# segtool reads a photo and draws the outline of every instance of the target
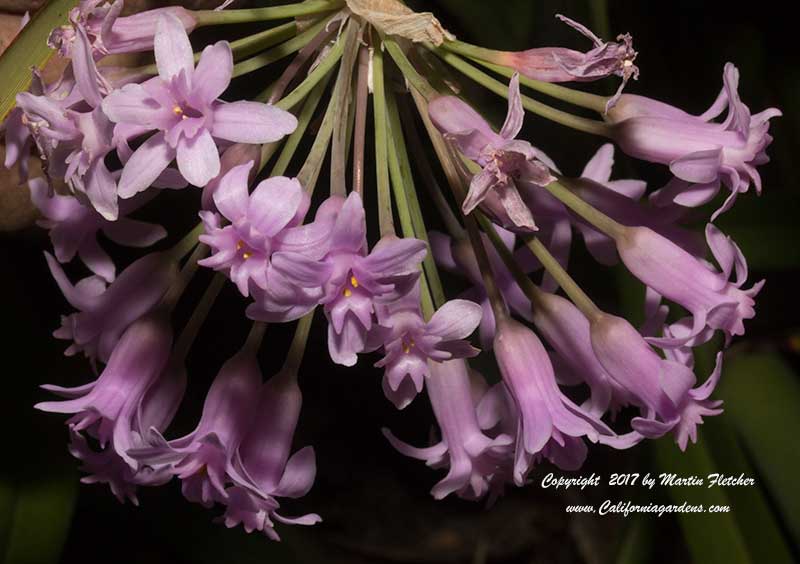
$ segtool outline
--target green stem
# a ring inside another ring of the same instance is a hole
[[[376,44],[372,54],[373,86],[373,105],[375,136],[376,177],[378,202],[379,225],[381,238],[395,233],[390,192],[390,187],[388,161],[388,138],[387,115],[384,75],[383,54],[380,45]]]
[[[296,177],[301,184],[309,194],[313,194],[321,169],[324,158],[327,153],[331,138],[333,126],[333,103],[329,103],[324,116],[322,123],[307,157],[301,169]]]
[[[323,19],[296,36],[258,55],[240,62],[234,65],[232,75],[234,78],[260,69],[266,66],[282,59],[298,51],[315,38],[328,22],[328,19]]]
[[[297,374],[305,351],[315,311],[314,309],[298,321],[293,339],[288,352],[287,357],[282,369],[283,373]]]
[[[434,173],[427,155],[424,150],[414,122],[414,117],[406,103],[400,103],[401,123],[405,125],[404,129],[409,141],[406,147],[410,146],[418,172],[422,175],[423,183],[439,214],[443,221],[448,232],[452,237],[457,239],[465,237],[465,232],[444,195],[441,187]]]
[[[527,297],[533,302],[542,291],[533,282],[525,273],[521,268],[514,257],[512,250],[509,249],[500,237],[495,228],[493,223],[487,218],[485,214],[479,210],[476,214],[476,218],[482,230],[488,237],[506,266],[509,270],[514,278],[516,283]]]
[[[233,54],[234,62],[284,41],[288,40],[294,36],[298,30],[295,22],[291,22],[239,39],[229,43]],[[158,74],[157,65],[155,63],[147,65],[130,70],[134,73],[140,73],[146,75],[154,75]],[[194,54],[195,64],[200,60],[201,53],[199,52]]]
[[[346,182],[347,146],[347,131],[349,124],[350,101],[352,86],[352,76],[358,50],[358,37],[360,33],[360,25],[355,21],[350,19],[344,32],[345,45],[341,63],[339,68],[334,96],[335,111],[333,116],[330,183],[331,181],[330,193],[345,196],[347,192]]]
[[[395,200],[398,210],[406,208],[410,217],[413,236],[425,242],[430,250],[430,244],[425,223],[414,182],[407,150],[407,144],[403,134],[402,122],[396,98],[392,93],[388,98],[389,125],[395,150],[390,152],[390,165],[394,164],[399,174],[397,178],[403,189],[399,194],[395,191]],[[436,308],[440,307],[445,303],[446,299],[441,280],[432,253],[428,252],[423,262],[423,268],[427,285],[431,293],[431,299]]]
[[[610,138],[611,132],[610,127],[601,121],[584,118],[551,107],[521,94],[522,104],[525,109],[544,118],[579,131]],[[503,97],[508,99],[508,86],[500,82],[463,60],[456,54],[440,48],[430,47],[441,59],[462,73],[491,91]]]
[[[605,214],[595,208],[583,200],[573,192],[559,182],[555,181],[543,187],[574,212],[605,234],[613,239],[617,239],[625,231],[625,227]],[[562,177],[561,182],[565,181]]]
[[[217,273],[214,276],[209,286],[204,293],[179,337],[174,348],[173,358],[183,361],[187,357],[188,353],[209,313],[219,293],[227,280],[224,275]]]
[[[289,110],[306,97],[316,84],[325,77],[328,73],[339,61],[343,54],[344,42],[338,39],[325,57],[317,66],[295,89],[276,103],[275,106],[285,110]],[[268,94],[264,98],[268,98]]]
[[[315,85],[307,97],[300,113],[297,117],[298,123],[297,127],[293,133],[286,139],[285,144],[269,176],[282,176],[288,167],[311,120],[318,106],[322,96],[333,74],[329,72],[322,80]]]
[[[438,93],[423,76],[419,74],[408,59],[406,55],[393,38],[389,37],[382,37],[382,44],[386,49],[400,70],[407,82],[426,99],[429,100],[436,97]],[[380,44],[375,48],[380,50]]]
[[[308,0],[308,1],[280,6],[251,9],[223,10],[219,11],[213,10],[202,10],[191,12],[197,23],[196,28],[211,25],[223,25],[294,18],[312,15],[335,10],[344,6],[344,0]]]
[[[254,321],[246,340],[245,346],[254,352],[259,348],[268,326],[265,322]]]
[[[259,174],[261,172],[277,150],[280,147],[284,140],[283,139],[270,143],[266,143],[261,146],[261,151],[259,163],[258,172]]]
[[[199,267],[198,261],[205,257],[209,250],[207,246],[201,244],[196,246],[184,265],[181,269],[176,279],[161,299],[161,304],[171,311],[175,306],[194,275]],[[180,260],[176,258],[173,260]]]
[[[523,237],[526,245],[541,263],[548,272],[563,289],[576,306],[591,321],[603,313],[601,311],[560,264],[541,241],[534,236]]]
[[[199,235],[203,233],[204,229],[202,222],[198,222],[198,224],[174,246],[168,251],[174,260],[180,260],[190,252],[197,246]]]
[[[398,155],[398,151],[389,151],[389,168],[395,204],[397,208],[402,232],[404,237],[414,239],[417,235],[408,200],[408,192],[413,190],[413,186],[409,186],[411,179],[405,176]],[[423,315],[426,320],[430,319],[435,311],[434,303],[427,278],[427,268],[423,265],[420,280],[420,302]],[[399,124],[393,121],[390,109],[390,117],[389,130],[391,138],[395,147],[401,146],[402,141],[395,135]],[[391,98],[388,99],[388,107],[392,106]],[[428,253],[425,260],[433,257]]]

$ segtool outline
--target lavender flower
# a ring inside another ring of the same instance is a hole
[[[483,170],[472,178],[469,191],[462,205],[463,213],[468,214],[483,202],[506,229],[514,227],[529,231],[537,230],[531,210],[526,206],[518,190],[518,184],[546,185],[555,180],[548,168],[540,159],[540,152],[525,141],[515,139],[523,126],[524,113],[519,90],[519,78],[516,74],[509,83],[508,110],[505,122],[499,133],[495,133],[487,122],[470,106],[455,96],[442,96],[430,102],[428,109],[431,120],[447,139],[453,141],[464,155],[480,164]]]
[[[249,173],[253,165],[253,161],[233,168],[221,180],[213,196],[214,203],[222,216],[232,223],[223,227],[219,215],[209,212],[201,212],[206,232],[199,240],[212,248],[212,255],[198,263],[225,272],[244,296],[248,296],[251,282],[263,290],[267,290],[269,260],[273,252],[281,250],[283,239],[287,237],[287,245],[291,245],[299,239],[308,242],[309,229],[292,230],[291,228],[302,223],[310,203],[309,197],[297,180],[284,177],[272,177],[260,183],[250,195],[247,190]]]
[[[712,220],[732,206],[738,193],[745,193],[753,183],[757,192],[761,193],[761,179],[756,167],[769,161],[765,151],[773,139],[768,133],[770,119],[782,115],[779,109],[771,108],[753,115],[738,95],[739,70],[732,64],[726,63],[723,75],[724,87],[714,104],[701,116],[694,116],[670,105],[640,96],[624,95],[606,118],[613,127],[613,137],[627,154],[652,162],[667,164],[677,180],[655,196],[654,201],[661,204],[672,202],[692,207],[701,205],[711,200],[717,193],[722,182],[729,188],[730,194],[723,204],[712,216]],[[720,124],[711,121],[727,109],[727,118]]]
[[[626,320],[609,314],[601,314],[591,320],[591,343],[597,359],[613,379],[633,396],[643,412],[641,417],[634,418],[631,423],[634,430],[647,438],[656,438],[672,431],[680,448],[684,450],[690,438],[694,442],[696,435],[696,426],[702,422],[702,416],[720,414],[719,402],[708,399],[716,386],[721,372],[721,352],[717,357],[717,363],[713,373],[704,384],[695,388],[696,376],[686,364],[670,359],[662,359]]]
[[[619,76],[623,79],[615,95],[608,103],[607,109],[612,107],[630,78],[638,79],[639,70],[634,63],[638,53],[633,49],[631,34],[619,34],[615,42],[605,42],[583,25],[560,14],[556,17],[592,41],[595,47],[586,53],[562,47],[551,47],[535,48],[520,52],[500,52],[492,59],[497,63],[514,69],[524,76],[546,82],[594,81],[613,75]]]
[[[93,57],[98,58],[108,54],[128,53],[153,50],[154,30],[159,17],[169,14],[180,20],[187,32],[191,32],[197,23],[191,12],[179,6],[173,6],[146,11],[126,17],[120,17],[124,4],[123,0],[115,0],[112,4],[101,0],[81,0],[78,6],[69,11],[69,24],[54,29],[48,39],[48,44],[52,49],[57,49],[62,57],[72,57],[76,35],[81,32],[85,33],[90,40]]]
[[[157,311],[134,322],[121,336],[99,378],[91,385],[69,390],[52,387],[50,389],[67,395],[71,399],[38,403],[34,407],[46,412],[75,414],[67,421],[71,429],[77,432],[85,430],[99,441],[102,448],[112,439],[116,454],[128,461],[128,455],[123,446],[132,443],[130,422],[135,415],[149,386],[160,375],[168,360],[172,341],[171,330],[164,311]]]
[[[754,298],[763,286],[763,280],[747,290],[741,289],[747,278],[747,264],[738,246],[711,224],[706,226],[706,238],[714,256],[722,269],[722,273],[699,260],[666,238],[645,227],[627,227],[616,240],[619,253],[623,262],[632,273],[654,291],[685,307],[694,317],[692,331],[684,337],[650,341],[665,346],[685,345],[688,340],[698,335],[707,327],[713,330],[722,330],[728,342],[732,336],[745,334],[743,321],[755,315]],[[735,267],[736,273],[736,282],[728,281]]]
[[[145,442],[146,433],[152,428],[162,431],[170,424],[183,397],[186,385],[186,370],[179,362],[170,361],[164,371],[150,386],[129,419],[130,431],[119,435],[129,439],[121,444],[109,445],[99,451],[92,449],[86,438],[79,432],[71,430],[69,448],[70,453],[82,462],[80,469],[88,475],[81,478],[81,482],[86,484],[107,483],[115,496],[121,503],[128,499],[135,505],[139,505],[136,491],[138,486],[156,486],[164,484],[173,477],[168,465],[158,465],[154,467],[141,466],[121,456],[115,447],[124,452],[134,447],[141,448],[147,446]],[[75,391],[53,386],[43,387],[58,394],[74,393]]]
[[[261,143],[276,141],[296,129],[297,119],[287,112],[266,104],[244,101],[225,103],[217,99],[227,88],[231,79],[233,64],[230,44],[221,41],[204,49],[196,69],[190,42],[182,24],[175,16],[168,14],[158,19],[154,46],[159,75],[143,84],[129,84],[113,92],[103,100],[103,110],[117,126],[136,126],[143,132],[158,130],[134,152],[124,167],[118,189],[120,197],[127,198],[149,187],[176,157],[179,171],[188,182],[197,186],[204,186],[220,173],[220,161],[215,138],[234,142]]]
[[[585,436],[594,442],[599,439],[600,434],[613,435],[613,431],[599,420],[585,412],[560,392],[547,353],[535,333],[519,323],[509,318],[498,320],[498,327],[494,342],[494,351],[505,383],[514,401],[519,420],[515,453],[514,480],[517,485],[523,485],[535,459],[547,447],[546,455],[554,461],[570,461],[564,470],[576,470],[581,466],[586,455],[586,448],[581,438]]]
[[[153,446],[131,449],[128,454],[145,465],[170,464],[172,473],[181,479],[183,495],[190,501],[210,507],[216,502],[224,502],[229,498],[224,487],[234,454],[250,424],[256,409],[261,377],[254,351],[246,345],[223,365],[211,386],[205,400],[200,420],[194,431],[182,437],[167,442],[156,429],[151,429],[149,441]]]
[[[471,393],[470,380],[465,360],[458,359],[441,362],[430,362],[430,375],[427,380],[427,390],[442,436],[441,442],[427,448],[416,448],[399,440],[387,429],[383,429],[383,433],[392,445],[402,454],[425,461],[427,465],[435,468],[448,467],[448,474],[430,490],[434,498],[441,499],[452,493],[466,499],[480,499],[489,493],[492,480],[501,470],[502,460],[507,456],[512,440],[508,435],[501,434],[492,439],[485,435],[479,428],[474,404]]]
[[[399,409],[405,408],[423,388],[424,378],[429,375],[429,361],[439,362],[456,358],[467,358],[475,356],[480,352],[464,340],[472,333],[480,322],[482,311],[480,305],[467,300],[452,300],[442,305],[426,323],[420,312],[419,284],[405,297],[392,303],[376,308],[378,324],[368,338],[382,343],[384,357],[374,365],[385,369],[382,385],[384,394]]]
[[[56,258],[60,263],[66,263],[72,260],[77,254],[89,269],[108,283],[113,282],[115,275],[115,267],[111,259],[97,241],[97,233],[101,232],[116,243],[136,247],[149,247],[166,236],[166,232],[163,227],[123,217],[113,222],[108,221],[92,208],[84,206],[74,197],[55,194],[49,195],[49,189],[44,178],[37,178],[29,181],[31,200],[44,217],[36,223],[41,227],[48,229]]]
[[[330,236],[330,246],[323,261],[314,261],[296,252],[276,252],[273,256],[273,267],[287,279],[302,287],[322,289],[321,303],[329,321],[328,344],[331,357],[337,363],[350,367],[357,362],[357,354],[366,350],[367,334],[373,326],[374,304],[389,303],[410,292],[419,275],[419,265],[426,253],[425,242],[411,238],[383,237],[367,256],[366,221],[362,201],[358,193],[353,192],[348,197],[338,214]]]
[[[224,522],[227,527],[233,527],[241,523],[247,532],[260,531],[273,540],[281,540],[274,528],[273,520],[286,524],[312,525],[322,520],[316,513],[294,518],[285,517],[277,513],[280,505],[276,498],[282,497],[295,498],[304,496],[312,487],[316,472],[314,451],[312,447],[304,447],[290,457],[292,442],[302,403],[302,396],[294,374],[283,371],[272,378],[262,386],[255,417],[237,450],[230,473],[234,485],[228,489]]]

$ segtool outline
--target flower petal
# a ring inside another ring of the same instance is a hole
[[[480,323],[482,315],[482,309],[480,305],[468,300],[455,299],[447,302],[440,307],[430,319],[427,329],[428,333],[439,336],[445,341],[467,338]]]
[[[156,62],[160,76],[163,80],[168,81],[182,70],[186,73],[187,78],[191,78],[194,71],[194,57],[192,47],[184,27],[178,18],[171,14],[165,14],[157,21],[154,42],[154,49]]]
[[[220,41],[212,45],[207,46],[203,51],[194,74],[192,97],[205,104],[209,104],[219,97],[229,86],[233,69],[233,59],[230,44],[226,41]]]
[[[134,152],[124,167],[119,181],[118,194],[120,198],[129,198],[147,189],[167,167],[175,157],[175,150],[169,147],[165,141],[163,133],[157,133],[151,137]]]
[[[297,126],[297,119],[291,114],[279,108],[266,104],[248,101],[239,101],[218,105],[214,110],[214,121],[212,129],[213,136],[235,142],[250,143],[266,143],[276,141],[293,132]]]
[[[194,139],[190,140],[183,138],[179,141],[177,149],[177,159],[178,169],[190,184],[200,187],[204,186],[219,174],[221,166],[217,147],[208,129],[203,129]]]

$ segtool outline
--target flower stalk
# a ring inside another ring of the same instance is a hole
[[[305,2],[280,6],[249,9],[227,10],[201,10],[192,12],[198,27],[214,25],[225,25],[295,18],[314,15],[332,11],[343,7],[345,3],[343,0],[310,0]]]

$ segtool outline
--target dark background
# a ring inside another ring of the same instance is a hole
[[[427,492],[441,474],[394,452],[379,433],[384,425],[415,444],[423,444],[433,419],[424,395],[400,413],[380,393],[380,371],[370,368],[371,356],[352,369],[335,366],[327,358],[323,323],[316,321],[300,378],[305,400],[296,446],[315,445],[319,474],[309,496],[287,505],[286,514],[317,511],[325,521],[313,528],[279,526],[281,544],[212,522],[219,513],[183,501],[177,483],[140,491],[141,508],[119,504],[105,486],[79,486],[75,461],[67,454],[63,417],[35,412],[31,406],[47,396],[36,387],[42,383],[78,384],[92,376],[82,360],[62,357],[64,343],[49,337],[67,307],[47,271],[41,252],[49,245],[43,231],[32,228],[0,236],[0,294],[3,298],[2,464],[0,468],[0,543],[8,562],[171,562],[351,562],[516,562],[523,563],[688,562],[788,562],[798,557],[800,491],[792,481],[798,463],[797,440],[800,387],[794,372],[800,338],[795,292],[799,265],[796,193],[800,80],[795,20],[771,1],[736,10],[730,2],[612,0],[607,2],[509,0],[501,2],[445,0],[410,4],[436,13],[444,25],[465,41],[505,50],[557,44],[584,49],[588,42],[552,17],[559,12],[585,23],[605,38],[627,31],[633,34],[642,78],[627,90],[665,100],[696,114],[706,109],[720,90],[723,63],[733,60],[741,70],[740,95],[754,113],[775,105],[785,116],[773,121],[772,163],[761,168],[765,195],[746,194],[718,223],[739,242],[751,265],[751,280],[768,278],[747,334],[730,349],[720,397],[726,399],[726,413],[701,428],[701,441],[682,456],[669,438],[622,452],[593,447],[581,474],[621,472],[746,473],[757,478],[757,487],[734,490],[606,488],[561,494],[539,488],[539,478],[554,468],[543,464],[530,486],[510,492],[491,509],[454,499],[435,503]],[[189,361],[190,389],[172,436],[192,427],[215,369],[237,349],[249,328],[243,319],[244,301],[226,287],[202,331]],[[730,504],[733,512],[725,516],[594,518],[565,515],[566,503],[599,502],[607,498],[645,502]],[[526,137],[554,157],[566,174],[577,174],[601,142],[530,116],[526,118]],[[573,267],[580,280],[612,310],[634,311],[639,290],[621,271],[592,265],[576,240]],[[159,199],[159,214],[179,236],[192,221],[197,195],[168,193]],[[266,336],[261,356],[265,377],[281,364],[289,336],[285,328],[272,328]],[[657,187],[666,179],[664,168],[635,163],[618,155],[615,177],[641,176]],[[192,283],[191,296],[200,293],[209,280],[204,272]],[[482,98],[500,117],[503,104],[486,93]],[[587,86],[606,93],[615,82]]]

